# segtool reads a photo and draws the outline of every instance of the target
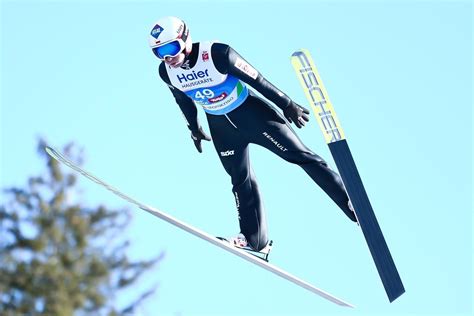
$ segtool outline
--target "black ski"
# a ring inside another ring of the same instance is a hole
[[[354,208],[356,216],[365,238],[390,302],[392,302],[405,292],[403,284],[371,205],[339,121],[311,56],[307,50],[300,50],[292,54],[292,63],[309,102],[313,110],[343,181],[346,190]]]

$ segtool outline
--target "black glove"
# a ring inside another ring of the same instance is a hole
[[[309,122],[309,118],[308,114],[310,113],[309,110],[299,105],[292,101],[284,110],[284,115],[288,120],[290,123],[294,123],[298,128],[305,126],[305,122]]]
[[[211,141],[211,137],[206,134],[203,130],[202,127],[199,127],[199,129],[195,131],[191,131],[191,138],[193,139],[194,143],[195,146],[199,153],[203,153],[202,152],[201,140]]]

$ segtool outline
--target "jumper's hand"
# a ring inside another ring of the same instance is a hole
[[[294,102],[291,102],[290,105],[285,108],[283,112],[284,112],[285,117],[287,118],[290,123],[294,123],[298,128],[305,126],[305,122],[309,122],[309,118],[308,114],[310,113],[309,110],[299,105]]]
[[[203,130],[202,127],[198,127],[200,128],[196,131],[191,131],[191,137],[193,140],[195,146],[199,153],[202,153],[202,149],[201,140],[211,141],[211,137],[206,134]]]

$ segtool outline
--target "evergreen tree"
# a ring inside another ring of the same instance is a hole
[[[162,259],[163,253],[149,260],[131,261],[126,253],[130,243],[122,234],[130,219],[130,212],[126,209],[114,210],[102,205],[94,207],[89,207],[73,201],[72,197],[78,195],[76,175],[64,172],[56,161],[48,156],[44,151],[44,141],[39,141],[38,151],[47,164],[46,172],[42,175],[29,178],[24,188],[4,188],[4,202],[0,207],[0,315],[120,315],[132,312],[143,300],[155,291],[152,289],[139,293],[130,301],[128,306],[120,309],[116,307],[115,299],[122,290],[137,284],[140,277]],[[75,146],[69,145],[63,149],[70,158]],[[79,161],[82,155],[78,154],[74,160]]]

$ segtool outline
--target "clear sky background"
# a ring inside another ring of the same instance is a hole
[[[132,196],[212,234],[228,236],[239,231],[230,182],[211,143],[205,143],[203,155],[196,152],[183,119],[169,91],[156,74],[159,62],[147,47],[147,36],[155,20],[164,15],[177,15],[187,21],[194,41],[217,39],[232,46],[272,82],[300,104],[308,105],[290,63],[291,53],[300,48],[310,49],[342,124],[379,221],[406,288],[406,294],[389,304],[360,229],[348,220],[302,170],[255,146],[251,148],[251,158],[264,198],[274,247],[271,262],[357,306],[355,310],[341,308],[268,272],[137,209],[127,235],[133,240],[132,257],[150,257],[165,250],[164,262],[134,290],[158,283],[158,291],[139,311],[138,315],[472,315],[472,3],[468,1],[155,1],[1,1],[1,186],[24,185],[27,177],[44,169],[35,151],[37,136],[45,137],[53,147],[60,147],[72,140],[85,149],[85,168]],[[123,206],[127,203],[85,179],[80,182],[82,195],[75,197],[93,205]],[[299,134],[306,145],[335,165],[314,118]],[[200,116],[206,131],[208,127],[201,109]]]

